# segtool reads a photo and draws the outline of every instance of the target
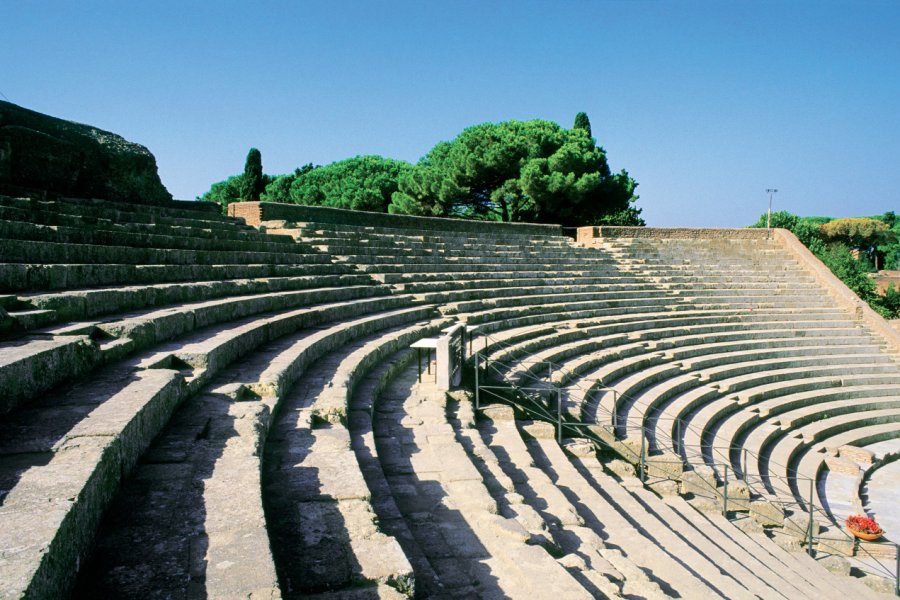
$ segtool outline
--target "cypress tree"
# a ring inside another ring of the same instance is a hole
[[[263,172],[261,154],[259,150],[255,148],[251,148],[247,155],[241,187],[241,198],[246,201],[258,201],[262,192],[264,191],[265,183]]]
[[[588,135],[592,137],[591,127],[589,119],[586,113],[580,112],[576,115],[573,129],[583,129],[587,131]]]

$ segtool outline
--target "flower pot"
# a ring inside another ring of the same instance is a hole
[[[857,538],[866,541],[875,541],[881,538],[884,532],[874,533],[870,533],[853,529],[852,528],[848,528],[851,533]]]

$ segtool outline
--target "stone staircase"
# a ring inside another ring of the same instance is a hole
[[[771,482],[801,473],[818,481],[855,445],[898,437],[894,401],[900,377],[890,341],[830,297],[814,273],[761,231],[735,240],[609,237],[587,246],[570,242],[556,226],[522,226],[354,213],[309,207],[280,207],[256,229],[198,202],[136,207],[103,201],[0,199],[0,597],[423,598],[677,597],[794,598],[869,597],[883,581],[854,563],[852,577],[834,575],[824,568],[851,570],[840,558],[810,558],[745,516],[739,528],[703,504],[702,493],[688,503],[658,476],[647,489],[609,448],[627,451],[645,430],[650,461],[675,455],[685,472],[678,485],[716,494],[727,463],[732,473]],[[557,444],[552,427],[498,404],[476,413],[469,394],[440,392],[427,376],[419,382],[410,344],[457,321],[478,329],[475,346],[498,378],[562,391],[564,413],[605,435],[599,456],[585,441]],[[762,486],[749,500],[780,502],[788,519],[806,511],[801,489]]]

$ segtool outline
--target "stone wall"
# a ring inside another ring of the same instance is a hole
[[[39,113],[7,102],[0,101],[0,191],[18,194],[25,192],[39,192],[72,197],[93,198],[134,203],[155,203],[168,201],[173,198],[160,181],[154,156],[143,146],[126,140],[117,134]]]
[[[371,226],[375,227],[449,231],[476,233],[500,233],[545,235],[558,236],[563,234],[561,225],[522,223],[508,223],[432,217],[422,217],[340,209],[336,208],[265,202],[244,202],[228,204],[228,215],[244,218],[248,224],[255,226],[264,221],[313,222],[325,224],[341,224],[355,226]]]
[[[896,287],[900,288],[900,271],[883,270],[873,274],[871,276],[878,289],[878,292],[883,294],[889,286],[893,284]]]
[[[603,238],[637,238],[660,239],[770,239],[773,235],[771,230],[756,228],[658,228],[644,227],[594,226],[578,227],[577,236],[577,241],[581,243],[589,243],[592,239]]]
[[[858,320],[867,325],[875,332],[882,337],[894,352],[900,352],[900,332],[853,292],[792,233],[785,229],[773,229],[775,241],[791,254],[835,299],[840,306],[853,313]]]

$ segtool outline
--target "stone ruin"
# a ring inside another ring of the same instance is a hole
[[[233,204],[225,217],[215,205],[159,199],[147,204],[48,195],[0,197],[0,598],[732,598],[873,598],[894,592],[895,545],[852,540],[842,526],[846,512],[861,509],[860,486],[900,438],[900,375],[898,334],[850,293],[787,232],[779,230],[706,230],[585,227],[572,240],[557,226],[406,217],[264,203]],[[466,337],[463,381],[444,392],[429,372],[417,373],[415,343],[459,324]]]

